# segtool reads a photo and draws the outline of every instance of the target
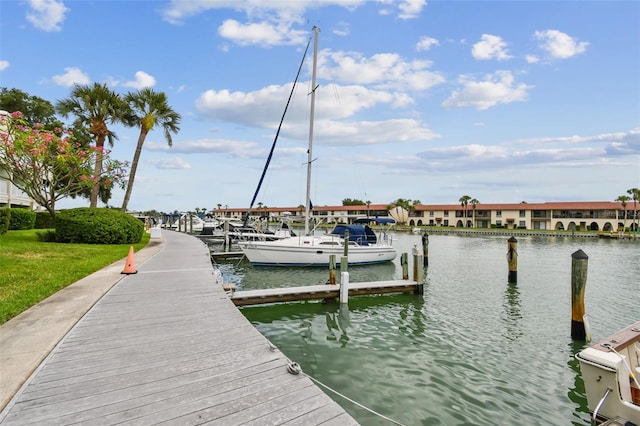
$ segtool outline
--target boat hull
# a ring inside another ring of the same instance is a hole
[[[240,242],[239,245],[246,257],[253,265],[276,266],[328,266],[330,262],[330,256],[335,255],[337,264],[339,264],[344,253],[344,246],[336,242],[330,242],[330,240],[319,240],[313,237],[300,237],[268,242]],[[372,245],[368,246],[348,245],[348,264],[353,265],[361,265],[381,263],[394,260],[397,254],[394,248],[388,245]]]
[[[640,425],[640,359],[640,321],[599,343],[583,350],[576,355],[584,381],[589,409],[597,424],[614,419],[623,419]]]

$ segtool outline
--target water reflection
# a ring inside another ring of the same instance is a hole
[[[350,340],[347,333],[350,321],[349,315],[349,308],[347,304],[339,304],[337,312],[325,312],[325,318],[328,331],[327,340],[337,341],[340,342],[340,346],[344,348]]]
[[[506,339],[514,341],[523,335],[523,331],[520,322],[522,316],[520,302],[520,295],[519,290],[516,284],[508,284],[505,291],[503,304],[504,312],[502,318],[505,325],[505,330],[503,335]]]
[[[581,341],[573,341],[568,344],[570,356],[567,364],[569,368],[574,374],[574,379],[573,386],[568,389],[567,395],[570,401],[571,401],[575,404],[574,413],[575,420],[571,423],[576,426],[584,425],[585,418],[589,418],[589,411],[586,396],[584,381],[581,374],[578,360],[574,356],[586,347],[586,343]]]

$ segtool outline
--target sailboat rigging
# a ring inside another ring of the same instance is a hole
[[[289,106],[304,63],[304,59],[306,56],[310,45],[311,39],[310,39],[307,45],[295,78],[286,104],[269,153],[257,187],[250,204],[243,223],[243,227],[247,226],[250,217],[251,211],[261,187],[272,158],[285,116]]]
[[[368,225],[337,225],[331,233],[318,236],[310,235],[309,225],[311,213],[310,193],[311,189],[311,173],[313,158],[313,146],[315,105],[317,69],[318,35],[321,30],[314,25],[314,43],[311,92],[309,133],[307,157],[307,171],[305,217],[305,231],[304,235],[285,238],[273,241],[242,241],[238,243],[248,260],[255,265],[286,266],[325,266],[329,264],[331,255],[335,255],[338,264],[343,253],[348,252],[349,264],[366,264],[379,263],[393,260],[396,256],[396,252],[387,239],[385,234],[380,240]],[[348,231],[348,240],[344,231]]]

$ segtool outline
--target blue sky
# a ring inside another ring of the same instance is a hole
[[[256,188],[313,25],[320,28],[318,70],[311,193],[314,205],[339,205],[345,197],[385,204],[402,197],[428,204],[454,204],[464,194],[485,203],[564,201],[611,201],[631,187],[640,187],[640,1],[429,1],[289,0],[81,1],[21,0],[0,2],[0,84],[55,102],[68,96],[74,84],[108,83],[119,94],[147,86],[167,94],[171,107],[182,115],[181,129],[169,149],[160,129],[148,135],[137,174],[129,209],[170,211],[221,206],[248,207]],[[297,206],[304,203],[309,119],[310,55],[285,119],[270,168],[256,201],[269,206]],[[118,137],[111,156],[123,160],[131,160],[138,132],[115,125]],[[60,208],[89,204],[84,200],[60,202]],[[124,191],[116,191],[110,205],[120,206]]]

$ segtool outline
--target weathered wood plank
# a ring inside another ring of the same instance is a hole
[[[231,299],[236,306],[243,306],[260,304],[325,299],[334,299],[339,297],[340,285],[312,285],[310,286],[302,286],[275,288],[254,290],[238,291],[232,294]],[[397,293],[411,292],[415,291],[418,284],[416,281],[402,280],[391,280],[387,281],[349,283],[349,296],[376,294]]]
[[[208,420],[226,425],[268,422],[303,421],[308,424],[340,420],[338,424],[357,424],[350,416],[306,377],[290,375],[287,371],[287,359],[280,351],[271,347],[266,339],[244,318],[219,285],[212,282],[213,271],[206,247],[193,237],[168,231],[166,248],[138,268],[138,274],[126,276],[90,310],[66,336],[0,416],[0,425],[84,423],[93,425],[130,424],[198,424]]]

